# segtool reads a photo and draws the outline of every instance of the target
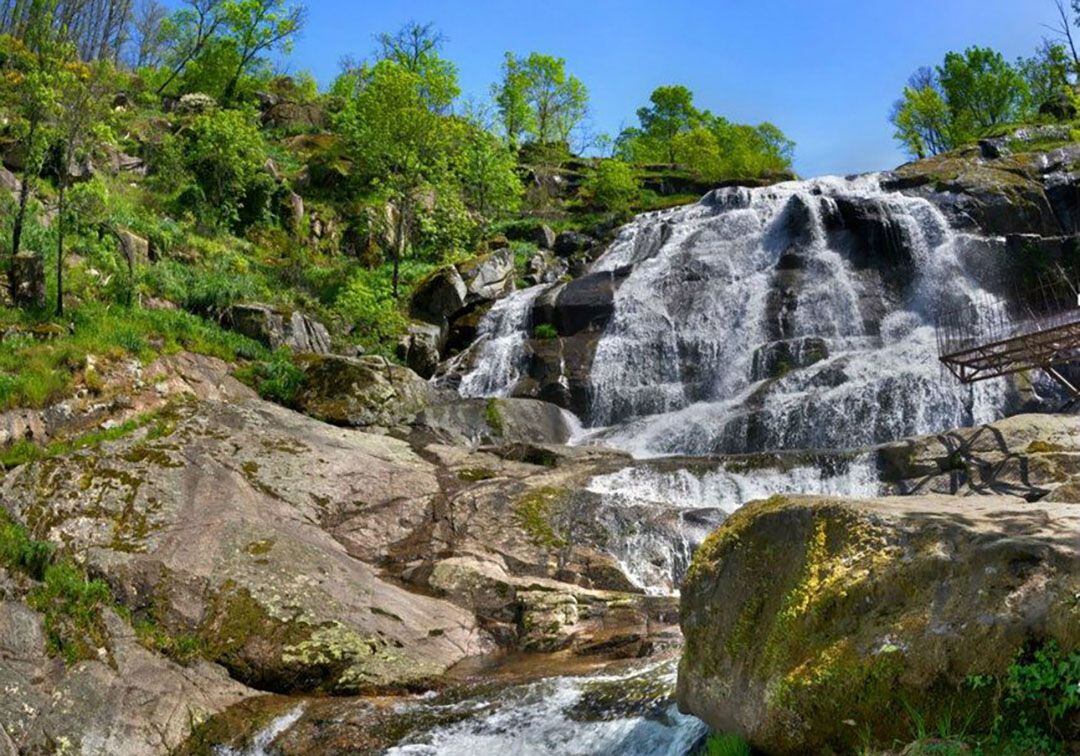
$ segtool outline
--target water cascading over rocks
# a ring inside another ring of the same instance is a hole
[[[933,324],[935,311],[963,304],[994,282],[993,253],[1001,240],[957,231],[931,201],[884,190],[877,175],[848,179],[828,178],[756,188],[719,188],[693,206],[641,216],[624,228],[590,274],[614,282],[610,316],[596,337],[580,402],[593,438],[643,456],[756,452],[764,450],[853,448],[991,420],[1002,414],[1010,396],[1004,381],[963,388],[942,373],[937,365]],[[491,334],[461,388],[472,395],[516,394],[536,352],[528,336],[537,319],[533,304],[551,296],[539,287],[517,293],[491,313],[482,331]]]

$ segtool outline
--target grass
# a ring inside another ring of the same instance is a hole
[[[225,330],[206,320],[182,311],[154,310],[86,302],[72,313],[69,323],[59,323],[8,310],[0,312],[0,325],[6,320],[9,335],[0,342],[0,409],[45,407],[70,395],[80,376],[87,376],[87,356],[105,360],[134,359],[147,362],[160,355],[185,350],[220,358],[227,361],[266,358],[270,352],[256,342]],[[91,374],[86,380],[92,386],[97,377]]]
[[[708,738],[697,756],[751,756],[751,746],[743,739],[737,735],[713,733]]]
[[[168,410],[158,410],[144,414],[108,429],[97,430],[69,439],[60,440],[41,445],[26,440],[20,441],[0,450],[0,469],[8,469],[34,461],[65,455],[78,450],[96,447],[104,443],[125,437],[144,427],[154,424],[148,433],[149,438],[159,438],[168,434],[171,423]]]
[[[27,596],[27,604],[44,615],[44,623],[49,653],[63,657],[69,665],[83,659],[97,658],[106,641],[101,615],[102,609],[113,604],[111,593],[103,581],[89,579],[83,570],[49,543],[33,539],[23,526],[13,521],[5,511],[0,508],[0,566],[20,573],[37,582]]]

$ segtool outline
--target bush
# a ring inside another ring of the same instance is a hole
[[[256,363],[247,373],[243,374],[263,398],[287,406],[291,406],[303,381],[304,373],[293,361],[291,352],[284,347],[275,352],[269,360]]]
[[[608,159],[600,162],[587,176],[583,185],[584,192],[594,207],[615,212],[627,212],[640,198],[640,186],[629,165],[619,160]]]
[[[193,199],[202,212],[233,228],[244,227],[268,216],[273,183],[265,168],[268,155],[262,134],[251,115],[238,110],[215,110],[198,116],[184,132],[186,137],[183,154],[184,164],[193,177],[198,191]]]

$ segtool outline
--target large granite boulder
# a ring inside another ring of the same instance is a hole
[[[1080,504],[1029,504],[1012,497],[899,497],[864,501],[805,497],[777,497],[742,507],[700,547],[682,589],[681,622],[686,641],[678,680],[678,704],[719,731],[740,733],[762,752],[781,754],[848,752],[911,740],[916,716],[933,726],[947,712],[953,723],[987,716],[985,693],[967,684],[970,679],[1001,679],[1021,651],[1053,642],[1067,654],[1080,646]]]
[[[466,284],[454,266],[446,266],[439,269],[420,282],[415,289],[410,302],[411,313],[415,318],[444,327],[449,319],[464,307],[469,293]]]
[[[365,523],[364,546],[384,550],[427,522],[426,510],[440,490],[435,466],[421,459],[404,441],[333,427],[260,400],[234,403],[202,403],[183,409],[165,431],[139,433],[101,449],[87,449],[66,458],[24,466],[4,478],[0,502],[39,538],[62,543],[109,583],[118,599],[136,615],[149,614],[169,633],[200,638],[204,656],[225,666],[235,679],[263,690],[351,692],[427,684],[463,658],[489,650],[491,642],[477,628],[471,612],[387,582],[376,567],[352,555],[350,548],[331,533],[334,524],[358,518]],[[389,506],[393,513],[380,521],[372,515]]]
[[[272,349],[286,347],[298,353],[327,354],[331,351],[330,335],[325,326],[312,318],[298,311],[285,312],[263,304],[238,304],[229,308],[222,319],[223,325]]]
[[[467,293],[467,303],[494,301],[513,291],[515,283],[514,276],[514,257],[511,249],[506,247],[458,264],[457,270],[465,285]]]
[[[434,401],[438,392],[412,370],[392,363],[378,356],[350,357],[328,355],[307,357],[300,360],[305,375],[295,399],[297,407],[311,416],[336,425],[356,427],[376,426],[391,426],[410,422],[417,414]]]

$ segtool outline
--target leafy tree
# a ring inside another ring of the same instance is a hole
[[[168,42],[166,58],[168,68],[164,78],[156,90],[156,94],[162,94],[184,71],[188,65],[202,54],[216,37],[219,30],[226,21],[224,10],[225,0],[183,0],[184,6],[175,12],[164,22],[162,34]]]
[[[382,33],[375,38],[378,44],[376,60],[388,60],[394,62],[420,77],[424,96],[431,108],[439,112],[445,112],[461,92],[457,82],[457,70],[453,63],[439,56],[447,39],[430,23],[422,24],[410,20],[396,34]]]
[[[503,65],[503,76],[501,84],[493,86],[493,96],[498,108],[506,138],[511,148],[516,150],[525,136],[535,130],[535,117],[528,98],[529,77],[520,61],[510,53],[505,53]]]
[[[422,76],[391,60],[383,60],[367,71],[357,94],[347,102],[337,118],[336,125],[357,165],[362,166],[368,182],[386,193],[397,209],[396,245],[392,251],[393,262],[392,293],[397,298],[401,263],[412,240],[425,190],[440,180],[447,170],[449,140],[443,119],[430,109]]]
[[[655,145],[658,151],[666,154],[667,162],[675,162],[676,158],[674,144],[675,137],[690,130],[703,120],[702,113],[693,106],[693,93],[686,87],[681,85],[659,86],[650,96],[651,106],[638,109],[637,116],[641,125],[639,138],[647,140]]]
[[[53,23],[53,15],[56,9],[56,0],[30,0],[21,44],[16,44],[18,55],[17,66],[6,80],[14,88],[13,97],[18,118],[15,125],[25,150],[24,164],[16,211],[12,226],[11,257],[20,253],[29,200],[35,182],[45,163],[49,140],[47,131],[60,106],[56,84],[59,73],[59,54],[63,43]]]
[[[264,54],[279,49],[286,51],[290,48],[292,40],[304,24],[306,11],[302,5],[286,5],[286,0],[226,0],[221,9],[229,39],[235,51],[236,62],[224,89],[223,97],[226,102],[233,100],[240,77]]]
[[[513,145],[521,135],[529,135],[533,141],[543,144],[568,141],[571,134],[587,114],[588,94],[586,87],[577,77],[567,74],[564,59],[533,52],[523,59],[508,55],[504,63],[503,79],[495,93],[495,99],[499,104],[508,138]]]
[[[896,130],[893,136],[902,143],[910,154],[921,159],[929,155],[935,155],[953,148],[954,144],[950,111],[941,92],[935,84],[926,83],[921,86],[907,86],[902,97],[894,106],[890,118]]]
[[[640,198],[640,185],[631,168],[627,163],[616,159],[606,159],[600,161],[585,179],[583,187],[594,206],[619,213],[629,211],[635,201]]]
[[[104,121],[108,112],[106,95],[109,73],[101,62],[91,65],[71,61],[61,69],[56,80],[56,89],[63,107],[58,109],[55,126],[58,144],[57,157],[58,194],[57,221],[56,314],[62,317],[64,300],[64,247],[68,221],[66,199],[71,180],[71,168],[76,162],[95,126]]]
[[[511,212],[518,208],[523,190],[521,181],[516,172],[516,159],[503,143],[488,131],[473,123],[462,121],[456,124],[459,134],[456,138],[457,146],[452,152],[452,171],[459,184],[466,205],[488,220],[500,212]]]
[[[1072,62],[1066,49],[1062,45],[1045,42],[1032,57],[1018,59],[1016,67],[1027,84],[1031,97],[1030,110],[1035,111],[1043,104],[1069,92],[1071,86],[1070,79],[1070,70]]]
[[[938,78],[954,123],[954,128],[983,132],[1003,123],[1018,119],[1022,115],[1024,106],[1029,99],[1027,84],[1022,77],[1004,58],[1000,53],[989,48],[971,47],[962,53],[952,52],[946,54],[943,64],[938,70]]]

